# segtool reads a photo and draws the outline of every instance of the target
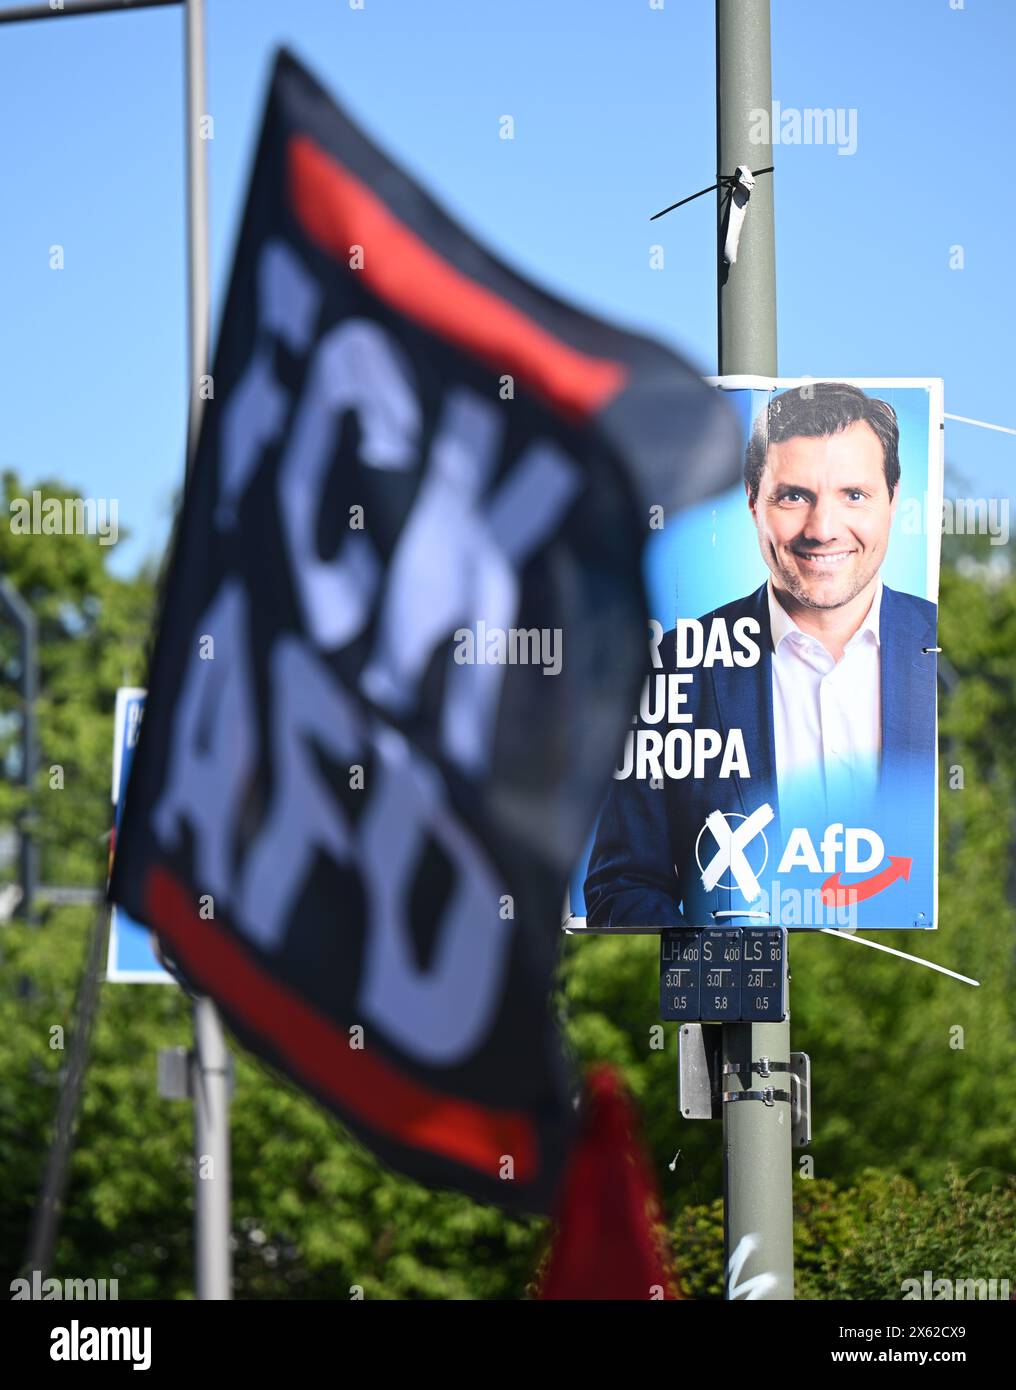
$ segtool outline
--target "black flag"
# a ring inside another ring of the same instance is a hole
[[[678,507],[732,481],[737,471],[732,423],[711,391],[671,352],[570,309],[523,280],[483,249],[361,134],[299,63],[282,53],[276,66],[246,207],[196,460],[179,523],[110,895],[155,931],[189,983],[215,1000],[238,1037],[329,1106],[384,1159],[412,1176],[522,1210],[547,1209],[568,1138],[571,1085],[548,1000],[566,882],[605,790],[646,665],[646,606],[639,564],[651,508]]]

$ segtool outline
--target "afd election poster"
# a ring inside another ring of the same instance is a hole
[[[768,926],[870,930],[937,927],[937,598],[943,495],[943,393],[941,380],[726,378],[714,382],[740,420],[744,449],[744,479],[723,495],[656,521],[659,531],[646,557],[651,606],[649,673],[588,850],[572,881],[565,925],[597,932],[650,931],[679,926]]]

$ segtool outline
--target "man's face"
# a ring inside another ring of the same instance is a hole
[[[881,443],[867,422],[860,421],[828,437],[794,437],[769,446],[756,500],[749,504],[757,528],[761,552],[776,585],[806,607],[833,610],[849,602],[873,581],[884,559],[897,498],[890,499],[885,478]]]

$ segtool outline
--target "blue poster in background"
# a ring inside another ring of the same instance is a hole
[[[931,928],[937,925],[937,602],[943,487],[941,380],[786,380],[737,376],[716,381],[741,421],[745,450],[744,483],[681,514],[649,519],[658,534],[647,549],[646,576],[651,600],[650,673],[594,834],[571,882],[565,925],[598,932],[653,931],[676,926],[764,925],[840,929]]]
[[[175,983],[173,977],[162,967],[152,949],[150,930],[136,921],[114,903],[111,909],[111,917],[106,976],[107,981],[127,983]],[[124,792],[127,785],[144,711],[146,691],[138,688],[120,688],[117,692],[114,726],[112,794],[115,834],[119,834]]]

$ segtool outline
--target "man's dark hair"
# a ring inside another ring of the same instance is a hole
[[[854,385],[831,382],[816,382],[789,390],[771,399],[767,407],[756,418],[745,458],[744,479],[752,503],[756,501],[768,447],[795,437],[826,437],[837,433],[860,421],[867,422],[882,444],[884,473],[890,497],[894,495],[901,475],[898,450],[899,430],[895,410],[886,401],[867,395]]]

